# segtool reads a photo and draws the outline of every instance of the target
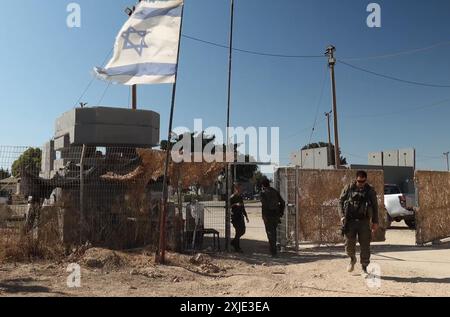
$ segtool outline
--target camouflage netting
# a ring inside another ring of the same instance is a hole
[[[298,217],[298,230],[299,240],[317,243],[339,243],[343,242],[341,231],[340,217],[338,211],[338,201],[343,187],[351,182],[355,177],[355,171],[351,170],[306,170],[298,169],[298,195],[297,200],[299,216]],[[368,171],[369,183],[374,187],[378,194],[380,227],[375,236],[375,241],[384,241],[386,229],[386,212],[384,206],[384,176],[382,171]],[[289,196],[291,196],[295,190],[295,185],[289,189]],[[289,174],[295,173],[295,169],[289,169]]]
[[[169,166],[169,183],[176,187],[177,186],[186,189],[194,184],[201,186],[210,186],[214,184],[219,174],[225,167],[224,163],[191,162],[173,163],[172,160]],[[137,152],[143,162],[133,171],[125,175],[120,175],[109,173],[102,176],[103,179],[127,182],[129,183],[146,184],[163,176],[166,152],[153,150],[142,149],[138,149]]]
[[[418,195],[418,199],[419,207],[416,212],[416,244],[422,244],[450,237],[450,173],[446,172],[416,171],[415,176],[415,182]]]
[[[51,179],[41,178],[32,173],[22,171],[21,192],[24,196],[32,196],[34,201],[33,214],[40,214],[39,225],[29,224],[39,229],[45,219],[56,221],[60,237],[66,245],[83,243],[87,240],[94,245],[116,249],[123,249],[152,244],[159,239],[159,210],[166,152],[146,149],[116,149],[104,157],[92,159],[86,166],[81,192],[80,171],[75,168],[64,176],[56,175]],[[177,164],[171,163],[169,167],[169,183],[173,189],[186,189],[190,186],[209,186],[213,184],[224,167],[224,163],[191,163],[186,162]],[[167,218],[168,247],[175,250],[179,244],[181,223],[180,214],[175,212],[175,205],[170,202]],[[54,202],[46,205],[41,202],[54,196]],[[40,235],[45,232],[38,229]]]

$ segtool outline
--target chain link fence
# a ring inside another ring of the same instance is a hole
[[[58,144],[48,144],[41,148],[0,146],[0,230],[29,235],[36,239],[53,239],[68,247],[89,243],[94,246],[116,249],[125,249],[158,244],[159,238],[159,210],[162,193],[162,175],[164,168],[164,152],[130,147],[106,147],[74,146],[58,148]],[[223,189],[222,165],[203,163],[182,163],[169,165],[169,206],[167,222],[168,248],[179,251],[206,251],[214,252],[227,250],[226,244],[235,234],[226,213],[226,193]],[[247,225],[247,232],[243,239],[267,241],[261,214],[261,206],[254,181],[236,178],[230,180],[230,185],[237,180],[242,186],[246,209],[251,221]],[[286,215],[292,216],[292,199],[289,197]],[[282,226],[292,221],[284,219]],[[231,229],[227,233],[227,224]]]
[[[152,179],[142,168],[143,161],[136,148],[102,147],[73,146],[53,151],[45,148],[11,147],[1,146],[0,151],[0,167],[2,171],[2,216],[2,228],[12,227],[14,222],[20,223],[23,232],[38,238],[48,235],[48,228],[52,228],[52,235],[56,235],[64,245],[78,245],[88,242],[93,245],[117,249],[123,249],[154,244],[157,239],[159,216],[159,203],[161,195],[161,183]],[[173,226],[175,215],[173,205],[167,221]]]
[[[288,248],[298,250],[299,246],[297,225],[298,223],[297,197],[296,193],[298,192],[298,176],[297,169],[287,168],[279,168],[274,175],[274,186],[280,193],[286,204],[285,212],[278,230],[278,242],[282,250]]]

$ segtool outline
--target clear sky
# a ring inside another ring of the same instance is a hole
[[[382,10],[382,27],[378,29],[368,28],[366,6],[373,1],[350,0],[236,0],[235,23],[235,48],[286,55],[322,55],[329,43],[336,45],[338,59],[358,58],[347,62],[362,68],[407,80],[450,86],[450,0],[402,0],[378,1]],[[127,18],[122,9],[133,4],[134,0],[80,0],[82,24],[78,30],[66,27],[66,7],[71,1],[62,0],[50,1],[23,0],[2,2],[0,37],[1,41],[0,58],[1,79],[0,98],[2,121],[0,128],[0,145],[41,145],[52,137],[55,118],[74,106],[92,77],[92,67],[101,65],[111,50],[116,34]],[[342,151],[351,163],[366,163],[368,151],[412,147],[417,148],[419,168],[441,169],[445,167],[442,153],[450,150],[450,88],[436,88],[410,85],[381,78],[338,64],[336,68],[338,107]],[[232,126],[280,126],[282,164],[286,164],[290,152],[308,143],[317,112],[318,125],[312,141],[326,141],[327,136],[323,113],[331,108],[329,81],[325,58],[284,58],[252,55],[235,51],[233,75]],[[202,118],[207,126],[224,126],[226,113],[227,49],[182,38],[175,125],[193,128],[193,118]],[[183,34],[227,46],[229,26],[229,0],[186,0]],[[166,136],[171,90],[171,85],[139,87],[139,108],[155,110],[161,114],[161,138]],[[129,106],[129,87],[111,85],[100,104],[125,107]],[[96,106],[104,94],[106,83],[95,80],[82,100]],[[428,47],[444,41],[448,42],[430,49],[392,57],[366,59],[370,57]],[[326,87],[320,99],[324,79]]]

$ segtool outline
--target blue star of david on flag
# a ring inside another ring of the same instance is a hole
[[[114,52],[113,56],[105,66],[93,68],[97,78],[126,85],[157,84],[175,84],[178,62],[178,57],[181,29],[181,24],[184,0],[153,0],[151,1],[141,1],[136,5],[136,9],[132,16],[123,25],[115,39]]]
[[[133,27],[129,27],[126,31],[122,33],[121,37],[125,40],[124,43],[123,49],[134,49],[137,53],[140,57],[141,56],[144,49],[144,48],[148,48],[148,46],[145,42],[145,38],[147,34],[147,31],[141,31],[137,30]],[[135,34],[141,37],[139,44],[134,44],[130,38],[131,34]]]

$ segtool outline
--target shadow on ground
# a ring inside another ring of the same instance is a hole
[[[245,262],[252,265],[260,265],[264,264],[268,266],[279,265],[297,264],[313,262],[323,260],[338,259],[347,258],[342,252],[329,253],[326,249],[313,252],[305,251],[300,251],[299,253],[293,252],[280,252],[277,258],[272,258],[269,252],[269,246],[268,242],[244,239],[241,242],[241,247],[244,252],[240,253],[233,252],[227,253],[218,253],[217,257],[237,260]],[[232,250],[231,246],[229,250]]]
[[[440,278],[420,277],[402,277],[386,276],[382,276],[381,279],[383,280],[392,281],[400,283],[434,283],[443,284],[441,283],[449,284],[450,282],[450,278]]]
[[[55,295],[65,295],[64,293],[56,292],[47,287],[32,284],[37,281],[31,278],[20,278],[18,279],[12,279],[4,280],[0,282],[0,291],[6,293],[15,294],[28,293],[32,293],[36,294],[39,293],[43,293]]]
[[[229,253],[223,252],[216,253],[217,257],[243,261],[249,264],[283,265],[307,263],[324,260],[339,259],[346,259],[347,257],[344,251],[344,245],[334,245],[316,246],[309,244],[302,244],[298,253],[293,251],[281,252],[278,258],[272,258],[269,253],[269,247],[268,242],[256,240],[242,239],[241,244],[244,253],[229,252]],[[389,253],[420,251],[445,250],[450,249],[450,243],[438,245],[417,246],[413,245],[389,244],[382,244],[376,243],[371,246],[372,254],[388,260],[401,261],[407,261],[407,260],[387,255]],[[441,260],[435,263],[450,263],[450,261]],[[221,241],[222,251],[224,247],[224,241]],[[413,262],[431,262],[429,261],[416,261]],[[357,251],[359,254],[359,245]],[[233,249],[230,246],[230,251]]]

